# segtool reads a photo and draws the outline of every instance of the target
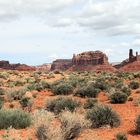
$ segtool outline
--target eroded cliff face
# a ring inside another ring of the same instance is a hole
[[[124,71],[129,71],[127,72],[132,71],[130,72],[136,71],[140,71],[140,56],[137,51],[135,56],[133,53],[133,51],[131,48],[129,51],[129,58],[123,61],[119,64],[114,66],[116,68],[119,70]]]
[[[54,61],[53,62],[51,66],[51,70],[65,70],[69,69],[72,65],[72,60],[70,59],[58,59]]]
[[[0,62],[0,69],[14,70],[27,71],[32,71],[36,70],[35,67],[30,66],[23,64],[17,63],[19,64],[10,64],[9,61],[5,61],[3,60],[1,61]]]
[[[80,54],[76,55],[74,53],[72,60],[72,64],[74,65],[78,65],[76,66],[80,65],[84,65],[86,66],[91,65],[93,66],[98,65],[102,65],[107,64],[108,66],[109,62],[108,64],[108,60],[107,56],[103,53],[104,52],[98,51],[93,52],[95,51],[91,51],[87,52],[84,52]]]
[[[110,65],[108,61],[108,57],[103,52],[99,51],[90,51],[88,52],[84,52],[76,55],[74,54],[72,59],[59,59],[53,62],[51,68],[51,70],[66,70],[75,71],[79,70],[77,71],[83,70],[81,71],[88,70],[96,70],[113,71],[116,69],[114,68]]]

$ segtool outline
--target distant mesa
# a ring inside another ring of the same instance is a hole
[[[127,72],[136,71],[140,71],[140,56],[137,51],[135,55],[133,53],[133,49],[130,49],[129,52],[129,58],[125,60],[119,64],[114,66],[116,68],[122,71],[129,71]]]
[[[9,61],[5,61],[4,60],[0,61],[0,69],[13,70],[26,71],[32,71],[36,70],[35,67],[29,66],[25,64],[19,64],[21,63],[15,64],[10,64]]]
[[[36,66],[36,70],[43,71],[45,70],[50,71],[51,67],[51,64],[44,64]]]
[[[109,71],[113,71],[116,69],[114,68],[110,65],[108,61],[108,57],[103,52],[99,51],[87,51],[89,52],[85,52],[75,55],[77,54],[74,54],[72,59],[58,59],[52,63],[51,70],[68,70],[73,71],[80,70],[84,71],[82,70],[100,70]]]
[[[113,63],[111,65],[108,61],[108,58],[106,54],[100,51],[89,51],[78,54],[73,54],[73,55],[72,59],[58,59],[52,62],[52,64],[45,64],[34,67],[23,64],[17,63],[19,64],[10,64],[9,61],[3,61],[5,60],[0,61],[0,69],[15,70],[26,71],[43,70],[52,71],[56,70],[69,71],[109,71],[113,72],[118,70],[121,71],[133,72],[134,71],[140,71],[140,56],[137,51],[134,56],[133,52],[133,48],[129,50],[129,55],[128,59],[125,60],[120,63]]]

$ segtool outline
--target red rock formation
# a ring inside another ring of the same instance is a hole
[[[72,64],[77,66],[80,65],[86,65],[84,66],[91,65],[93,66],[98,65],[105,65],[103,64],[107,65],[109,64],[108,61],[108,59],[106,55],[100,51],[94,51],[96,52],[92,51],[88,51],[90,52],[86,52],[76,55],[75,54],[73,55]]]
[[[72,59],[68,59],[68,60],[61,59],[54,61],[52,65],[51,70],[67,70],[74,71],[81,70],[79,71],[89,70],[87,71],[92,70],[96,70],[103,71],[101,70],[108,71],[113,71],[116,69],[114,68],[110,65],[108,61],[108,57],[103,53],[99,51],[90,51],[88,52],[84,52],[80,54],[76,55],[74,54]]]
[[[133,55],[133,51],[131,48],[129,51],[129,58],[125,60],[119,64],[114,66],[116,68],[123,71],[139,71],[140,69],[140,54],[139,56],[137,51],[135,56]]]
[[[0,69],[14,70],[19,70],[28,71],[32,71],[36,70],[35,67],[28,66],[28,65],[17,63],[19,64],[10,64],[9,61],[2,61],[4,60],[0,61]]]
[[[72,60],[70,59],[58,59],[54,61],[53,62],[51,66],[51,70],[66,70],[72,66]]]
[[[15,68],[15,70],[24,71],[35,71],[37,69],[35,67],[26,65],[25,64],[21,64]]]
[[[130,63],[120,68],[119,70],[127,72],[135,72],[140,71],[140,61],[137,61]]]
[[[36,70],[42,70],[40,71],[45,70],[50,71],[51,69],[51,64],[44,64],[42,65],[36,66]]]

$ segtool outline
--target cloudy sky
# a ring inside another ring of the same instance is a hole
[[[132,48],[136,51],[140,51],[140,0],[0,0],[0,60],[10,60],[11,63],[24,63],[32,65],[36,65],[44,63],[48,63],[57,58],[71,58],[73,53],[79,53],[84,51],[95,50],[100,50],[104,52],[108,55],[110,62],[121,61],[128,57],[128,49]]]

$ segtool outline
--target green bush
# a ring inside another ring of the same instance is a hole
[[[20,103],[22,107],[23,108],[28,107],[30,105],[31,99],[28,97],[23,97],[20,101]]]
[[[134,81],[132,81],[129,85],[130,88],[133,89],[138,89],[140,86],[138,82]]]
[[[68,95],[73,92],[73,88],[69,83],[65,82],[66,83],[61,83],[57,85],[53,85],[52,88],[54,94],[57,95]]]
[[[84,105],[85,110],[86,109],[90,109],[94,107],[98,102],[98,101],[99,100],[90,98],[88,99],[87,100],[85,104]]]
[[[110,99],[111,103],[115,103],[113,104],[118,103],[125,103],[126,102],[128,97],[127,94],[120,92],[115,92],[117,93],[113,93],[110,97]]]
[[[116,136],[116,140],[127,140],[128,139],[126,134],[121,132],[119,132]]]
[[[25,95],[26,91],[26,89],[20,89],[18,90],[8,90],[7,92],[7,96],[9,101],[17,100],[21,100],[21,98]]]
[[[100,91],[100,89],[96,88],[95,88],[92,86],[89,86],[85,87],[81,87],[76,90],[74,95],[80,97],[85,98],[83,97],[96,98]]]
[[[131,95],[131,91],[129,87],[125,86],[124,85],[121,89],[122,92],[127,94],[129,97]]]
[[[4,102],[4,97],[0,97],[0,110],[3,106]]]
[[[31,118],[29,114],[24,112],[20,110],[14,110],[10,109],[6,110],[2,109],[1,111],[0,109],[0,129],[6,129],[10,127],[12,127],[16,129],[20,129],[25,128],[31,125]]]
[[[116,112],[109,106],[103,105],[98,105],[96,106],[90,110],[87,111],[86,118],[90,120],[92,124],[93,129],[94,128],[98,128],[103,126],[110,125],[112,127],[116,127],[120,125],[120,118]]]
[[[36,83],[33,83],[27,86],[27,89],[30,91],[35,90],[40,91],[44,90],[48,88],[50,88],[50,87],[49,83],[48,83],[44,81],[40,81]]]
[[[73,99],[69,98],[62,97],[58,97],[58,98],[48,101],[46,106],[48,111],[53,112],[57,114],[61,112],[66,109],[67,110],[68,110],[73,112],[80,104],[80,103]]]
[[[101,79],[97,79],[95,83],[92,85],[96,88],[102,90],[106,90],[110,87],[109,86],[105,81]]]

